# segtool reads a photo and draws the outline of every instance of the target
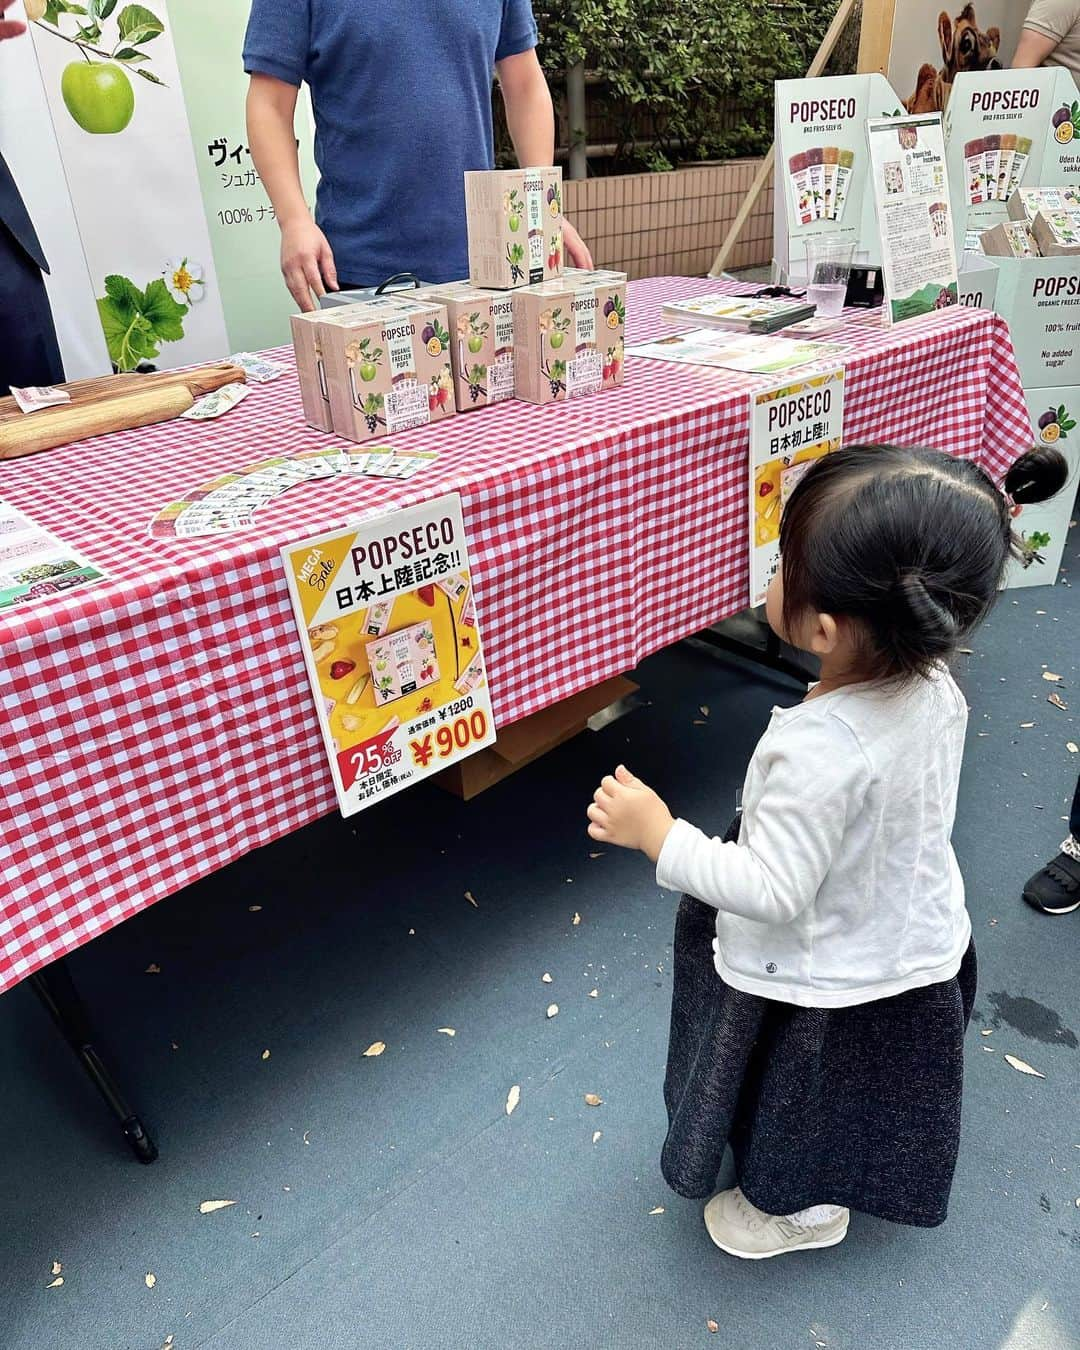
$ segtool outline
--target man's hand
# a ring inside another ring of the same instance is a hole
[[[0,17],[0,41],[20,36],[26,32],[26,26],[23,22],[15,20],[5,20]],[[0,0],[0,16],[12,5],[13,0]]]
[[[563,224],[563,233],[564,249],[567,263],[573,267],[588,270],[593,270],[594,262],[590,251],[573,225],[564,219]]]
[[[655,863],[675,821],[666,805],[654,791],[620,764],[615,774],[604,778],[587,811],[590,822],[588,833],[593,840],[641,850]]]
[[[311,312],[318,307],[312,296],[321,297],[329,290],[338,290],[338,282],[332,250],[322,230],[308,216],[282,226],[281,268],[287,287],[302,312]]]

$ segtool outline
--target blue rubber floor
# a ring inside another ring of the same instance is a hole
[[[963,1147],[948,1224],[936,1231],[909,1230],[856,1215],[841,1247],[754,1264],[727,1258],[708,1243],[698,1205],[669,1194],[658,1172],[674,904],[639,858],[589,844],[583,810],[598,777],[623,758],[687,816],[720,830],[728,822],[747,757],[774,703],[794,701],[794,686],[684,644],[645,663],[638,676],[647,705],[602,732],[585,734],[468,806],[424,787],[348,823],[332,817],[159,905],[79,951],[69,963],[98,1019],[101,1040],[160,1144],[159,1162],[137,1166],[26,984],[0,998],[0,1147],[6,1166],[0,1198],[0,1345],[5,1350],[385,1350],[724,1346],[732,1350],[1067,1349],[1080,1344],[1080,914],[1049,920],[1020,903],[1021,882],[1056,850],[1080,758],[1066,747],[1080,738],[1080,587],[1008,593],[959,666],[973,713],[955,842],[967,880],[982,975],[970,1039]],[[1071,535],[1069,570],[1080,578],[1080,528]],[[1009,1053],[1046,1076],[1023,1076],[1004,1061]],[[514,1084],[521,1102],[510,1117],[504,1107]],[[236,1202],[204,1216],[207,1200]],[[1046,702],[1057,688],[1069,710]]]

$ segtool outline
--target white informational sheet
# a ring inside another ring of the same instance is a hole
[[[5,502],[0,501],[0,612],[42,598],[57,595],[74,588],[81,588],[103,579],[106,575],[79,552]]]
[[[840,447],[843,433],[844,368],[840,366],[759,391],[750,395],[749,524],[750,582],[749,605],[763,604],[770,581],[780,565],[779,535],[783,508],[795,487],[816,460]]]
[[[845,349],[840,345],[788,339],[775,336],[733,335],[722,330],[700,329],[626,347],[626,355],[700,366],[713,367],[754,374],[779,374],[833,357]]]
[[[885,318],[892,324],[958,304],[958,278],[941,114],[928,115],[869,119],[867,126],[871,166],[871,184],[876,206],[885,286]]]

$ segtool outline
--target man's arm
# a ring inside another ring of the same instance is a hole
[[[303,313],[317,308],[311,293],[318,297],[339,287],[332,251],[326,237],[314,222],[303,194],[294,128],[294,116],[298,90],[295,86],[264,74],[251,75],[247,101],[247,130],[252,159],[271,200],[281,232],[281,268],[288,288]]]
[[[1034,29],[1023,28],[1016,52],[1011,64],[1013,69],[1027,69],[1040,67],[1057,47],[1059,40]]]
[[[524,167],[553,165],[555,147],[554,113],[549,87],[533,48],[505,58],[495,65],[506,112],[507,122],[519,164]],[[593,260],[589,250],[574,227],[564,220],[564,246],[568,263],[580,268],[593,269]]]

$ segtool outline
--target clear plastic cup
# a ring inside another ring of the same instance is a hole
[[[806,239],[806,287],[808,300],[817,306],[817,316],[829,318],[840,315],[843,309],[855,250],[855,242],[843,236],[823,234]]]

